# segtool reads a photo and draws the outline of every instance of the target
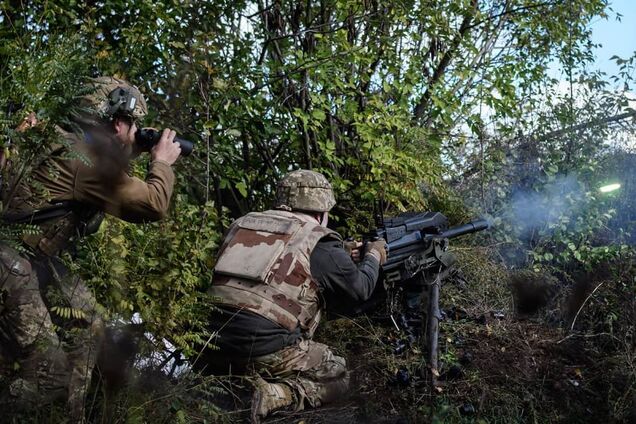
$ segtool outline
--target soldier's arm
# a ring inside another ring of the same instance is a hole
[[[340,309],[340,306],[347,309],[353,304],[363,302],[369,298],[373,292],[379,275],[379,263],[373,255],[367,255],[356,265],[342,246],[342,241],[320,241],[310,256],[310,262],[312,275],[319,283],[329,309]]]
[[[173,191],[175,177],[170,165],[164,161],[156,160],[151,163],[145,181],[135,177],[131,177],[121,170],[111,181],[95,171],[94,167],[79,167],[75,187],[74,200],[94,205],[109,214],[131,222],[157,221],[166,217]]]

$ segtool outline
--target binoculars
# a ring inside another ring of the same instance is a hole
[[[162,133],[156,130],[147,128],[138,129],[135,135],[135,141],[141,148],[146,149],[150,149],[159,142]],[[179,137],[174,137],[174,142],[180,143],[181,149],[181,156],[187,156],[191,154],[193,150],[194,146],[193,142],[184,139]]]

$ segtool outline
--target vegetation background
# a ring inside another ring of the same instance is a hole
[[[478,214],[492,219],[493,229],[457,249],[466,284],[452,285],[443,295],[449,314],[443,351],[448,370],[470,352],[468,368],[437,397],[424,396],[415,383],[403,388],[368,389],[405,366],[414,376],[417,354],[393,359],[376,327],[363,319],[330,324],[329,334],[344,352],[368,359],[353,365],[375,381],[358,380],[361,394],[379,399],[380,410],[357,408],[358,416],[404,416],[416,420],[482,420],[486,422],[569,422],[634,419],[636,376],[634,335],[636,282],[633,269],[635,161],[633,153],[634,110],[628,107],[636,57],[614,58],[620,70],[614,77],[592,70],[591,19],[610,17],[605,0],[495,0],[383,1],[375,0],[263,1],[65,0],[37,1],[0,1],[0,127],[2,146],[23,178],[55,139],[53,125],[67,120],[84,79],[96,75],[117,75],[138,85],[149,101],[148,127],[170,127],[197,143],[194,154],[176,164],[178,183],[170,220],[141,226],[108,219],[97,234],[83,241],[72,263],[96,292],[105,313],[115,321],[127,322],[137,313],[161,351],[164,337],[191,360],[210,337],[204,326],[209,303],[205,295],[220,237],[233,217],[269,206],[276,180],[292,168],[312,168],[328,176],[337,194],[336,228],[345,235],[359,235],[372,226],[373,201],[384,198],[388,215],[410,210],[440,210],[456,225]],[[202,399],[200,380],[169,389],[170,406],[157,409],[156,394],[133,396],[118,404],[120,421],[141,422],[162,412],[164,421],[232,420],[211,402],[193,402],[192,386]],[[31,110],[43,124],[21,135],[14,129]],[[623,186],[620,192],[602,196],[597,188],[620,177]],[[0,226],[0,236],[10,240],[31,229]],[[376,340],[362,355],[357,338]],[[553,69],[563,70],[566,81],[551,77]],[[204,387],[215,392],[224,385],[218,382]],[[535,310],[528,302],[546,308],[528,319]],[[133,170],[143,176],[144,162]],[[506,318],[490,319],[497,310]]]

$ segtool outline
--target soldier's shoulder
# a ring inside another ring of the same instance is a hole
[[[342,236],[337,232],[328,228],[326,228],[321,226],[319,227],[315,227],[314,230],[315,231],[322,233],[322,238],[319,240],[324,241],[335,241],[342,242],[343,240]]]
[[[52,152],[60,151],[65,150],[73,150],[86,151],[85,144],[87,143],[83,143],[83,139],[82,135],[74,132],[69,131],[61,127],[55,126],[55,131],[59,138],[51,144],[51,148]]]

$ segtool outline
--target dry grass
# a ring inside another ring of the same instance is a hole
[[[440,346],[440,390],[431,394],[426,361],[417,345],[396,356],[392,342],[399,336],[390,323],[370,316],[333,320],[322,325],[316,339],[328,344],[338,353],[346,357],[353,375],[351,396],[337,404],[315,410],[274,415],[268,419],[269,423],[537,423],[636,423],[636,269],[632,258],[597,266],[594,270],[566,276],[553,271],[558,278],[526,271],[511,271],[498,264],[491,251],[483,248],[455,249],[460,272],[442,286],[441,305],[447,316],[441,323]],[[137,423],[148,422],[184,423],[245,422],[248,416],[251,389],[247,382],[239,379],[204,378],[193,374],[177,379],[152,380],[148,374],[139,374],[130,386],[105,408],[114,411],[115,422]],[[101,422],[102,412],[96,411],[93,422]],[[537,308],[525,308],[524,302]]]
[[[414,348],[401,355],[394,355],[390,344],[385,343],[394,333],[390,326],[365,317],[329,322],[317,336],[346,356],[355,376],[354,392],[346,405],[337,407],[338,417],[344,413],[339,408],[349,408],[347,417],[356,416],[355,422],[430,422],[461,423],[468,422],[509,423],[513,422],[558,423],[636,422],[636,378],[634,337],[636,280],[630,259],[617,264],[606,264],[592,271],[564,278],[524,271],[511,272],[493,260],[487,248],[455,249],[461,272],[442,288],[442,307],[449,317],[441,323],[440,352],[442,378],[440,391],[432,396],[426,378],[426,364],[420,351]],[[325,410],[286,417],[282,422],[340,422]],[[395,375],[401,368],[411,377],[408,385],[396,384]],[[574,332],[570,331],[573,309],[579,310]],[[522,280],[526,292],[516,290]],[[523,307],[537,303],[534,308]]]

